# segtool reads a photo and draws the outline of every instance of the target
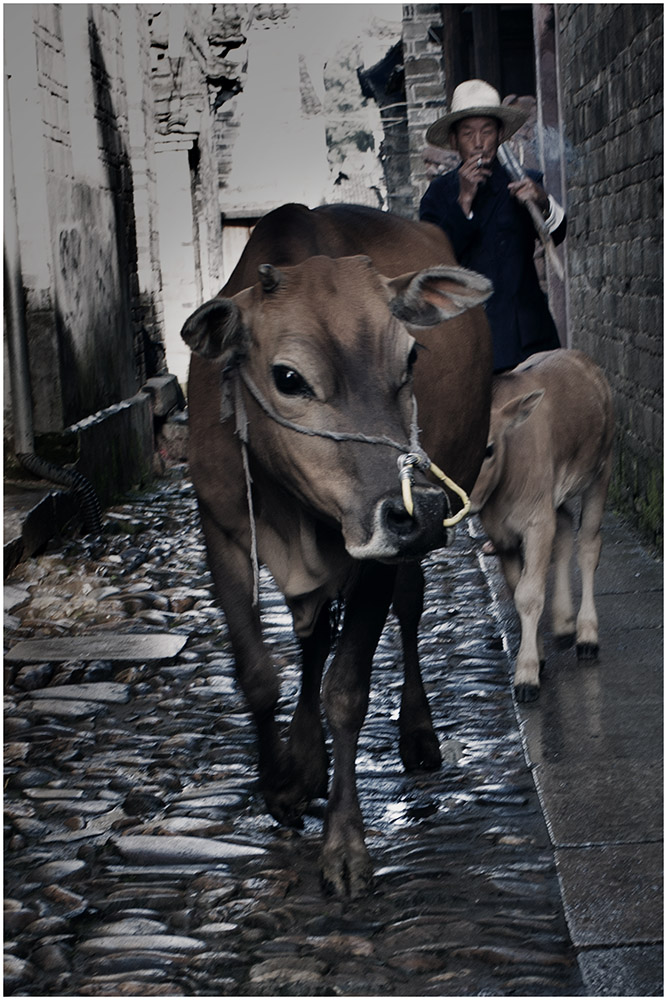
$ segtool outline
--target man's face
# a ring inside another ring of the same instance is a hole
[[[452,134],[452,144],[464,162],[472,157],[481,157],[484,161],[489,162],[495,157],[500,141],[500,127],[496,119],[489,117],[479,117],[463,118],[456,126]]]

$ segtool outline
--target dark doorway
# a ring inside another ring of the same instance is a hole
[[[441,5],[443,29],[442,36],[445,64],[447,68],[446,91],[449,103],[455,87],[464,80],[472,78],[484,79],[498,89],[502,97],[512,94],[522,96],[535,94],[535,60],[533,38],[532,4],[481,4],[473,5],[449,4]]]

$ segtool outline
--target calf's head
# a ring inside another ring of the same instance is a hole
[[[490,419],[489,434],[484,459],[470,497],[471,505],[471,513],[478,513],[493,494],[500,482],[505,469],[507,452],[514,431],[529,418],[542,399],[545,390],[540,389],[524,395],[518,396],[501,406],[492,405]]]
[[[248,446],[255,470],[260,469],[324,519],[340,526],[348,552],[355,558],[392,559],[415,556],[443,543],[444,493],[423,480],[413,489],[414,511],[410,516],[403,506],[397,469],[398,451],[390,445],[359,440],[361,436],[390,439],[408,453],[414,412],[411,375],[419,349],[408,327],[435,326],[484,301],[492,293],[489,281],[459,267],[436,267],[390,279],[381,276],[366,257],[339,258],[313,257],[298,265],[278,270],[270,265],[259,267],[259,282],[230,298],[218,297],[204,304],[187,321],[181,334],[192,350],[240,380],[248,416]]]

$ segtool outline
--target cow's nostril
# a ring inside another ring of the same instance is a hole
[[[385,514],[386,524],[389,530],[395,535],[404,536],[409,534],[414,530],[415,522],[413,518],[406,510],[402,504],[395,504],[391,503],[385,509]]]

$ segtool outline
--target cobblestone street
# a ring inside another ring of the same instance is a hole
[[[5,633],[6,650],[28,638],[154,635],[156,649],[166,634],[188,639],[179,655],[168,659],[11,661],[6,666],[5,740],[6,820],[5,878],[6,994],[23,996],[278,995],[576,995],[584,992],[563,912],[552,848],[522,746],[511,699],[507,660],[474,543],[465,529],[427,562],[427,600],[421,646],[424,675],[446,764],[436,773],[405,775],[398,756],[397,723],[401,675],[397,624],[390,618],[376,656],[370,710],[362,732],[358,764],[360,797],[376,872],[374,891],[352,904],[322,896],[317,873],[324,802],[314,802],[301,833],[281,828],[267,814],[256,786],[253,730],[235,685],[224,623],[214,604],[192,487],[179,468],[148,492],[106,512],[103,536],[54,544],[42,556],[22,562],[5,583],[12,597]],[[289,616],[268,577],[262,576],[262,609],[282,678],[284,722],[290,720],[298,679]]]

